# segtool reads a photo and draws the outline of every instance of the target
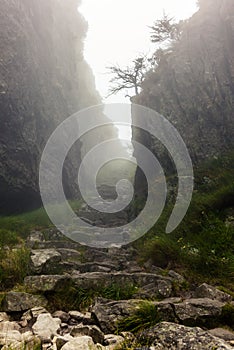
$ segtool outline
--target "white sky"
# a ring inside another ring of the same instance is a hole
[[[111,103],[120,102],[129,103],[128,98],[125,98],[126,92],[124,92],[105,98],[108,94],[110,76],[107,72],[106,67],[115,64],[119,64],[122,68],[130,64],[132,60],[142,53],[154,52],[154,47],[150,40],[150,28],[156,20],[162,17],[163,11],[178,20],[188,18],[197,10],[196,0],[84,0],[79,9],[88,22],[89,27],[85,43],[85,57],[92,69],[95,76],[97,89],[101,95],[104,103]],[[129,128],[120,127],[119,130],[120,137],[124,137],[131,138],[131,132]]]

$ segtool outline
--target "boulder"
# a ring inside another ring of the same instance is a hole
[[[24,280],[24,284],[27,289],[36,293],[39,292],[60,291],[58,290],[64,289],[64,286],[70,281],[70,277],[67,275],[42,275],[38,276],[27,276]]]
[[[219,317],[222,312],[222,308],[225,304],[220,302],[216,300],[212,300],[207,298],[203,298],[199,299],[188,299],[181,303],[177,303],[173,304],[174,311],[176,316],[181,323],[188,324],[196,324],[196,320],[202,320],[204,321],[213,318]]]
[[[125,339],[123,337],[119,335],[107,334],[109,335],[105,335],[104,341],[104,345],[109,347],[106,349],[111,350],[113,350],[122,345]]]
[[[209,350],[213,349],[220,350],[229,350],[233,349],[228,343],[217,338],[213,336],[207,332],[198,327],[192,328],[180,325],[173,323],[163,322],[153,327],[146,330],[141,333],[137,340],[142,342],[143,341],[152,346],[154,350]]]
[[[59,335],[54,337],[53,340],[54,344],[55,344],[57,349],[60,350],[64,345],[70,341],[72,341],[74,339],[70,334],[66,334],[63,336]]]
[[[58,318],[62,321],[60,322],[67,323],[69,321],[70,315],[67,313],[63,311],[57,311],[55,312],[54,312],[52,316],[54,317],[52,318]]]
[[[0,345],[8,345],[12,344],[16,342],[22,342],[22,337],[21,333],[17,330],[9,330],[6,332],[7,331],[0,332]]]
[[[97,322],[97,323],[102,331],[106,334],[116,333],[115,332],[118,327],[118,321],[125,317],[129,316],[131,313],[132,309],[133,309],[139,304],[139,300],[130,300],[128,301],[114,301],[103,303],[104,302],[100,303],[99,302],[98,300],[97,302],[92,309],[92,313],[93,317]]]
[[[48,313],[48,312],[45,308],[41,307],[35,307],[23,313],[22,317],[21,318],[21,325],[26,325],[30,324],[32,325],[33,323],[40,314],[44,313]]]
[[[138,291],[134,294],[134,298],[143,299],[156,299],[159,297],[168,297],[171,295],[172,291],[171,285],[168,284],[167,281],[161,280],[159,280],[157,284],[153,283],[144,286],[137,290]]]
[[[167,277],[163,277],[155,274],[143,273],[130,273],[122,272],[112,273],[96,272],[91,273],[82,273],[73,277],[72,279],[77,287],[90,288],[96,288],[101,286],[106,287],[116,284],[120,286],[132,285],[135,286],[142,287],[146,285],[153,284],[154,286],[156,295],[166,297],[170,297],[172,293],[172,279]]]
[[[13,331],[15,330],[19,331],[20,327],[17,322],[3,321],[1,322],[0,323],[0,332],[3,333],[7,334],[9,331]]]
[[[234,341],[234,332],[230,331],[226,329],[220,328],[217,328],[207,331],[212,335],[216,337],[220,338],[226,341]]]
[[[39,231],[33,231],[33,233],[32,231],[28,237],[26,242],[29,247],[32,248],[37,246],[37,244],[41,243],[39,242],[45,241],[45,238],[43,233]]]
[[[82,313],[78,311],[70,311],[69,314],[70,317],[73,322],[75,321],[79,323],[81,323],[85,325],[90,325],[94,324],[94,321],[92,317],[92,314],[89,312]]]
[[[181,275],[173,270],[171,270],[168,272],[168,276],[172,278],[173,280],[173,281],[181,283],[184,283],[185,282],[185,278]]]
[[[104,340],[104,334],[97,326],[81,325],[73,328],[71,332],[70,331],[71,336],[76,337],[84,336],[85,335],[89,336],[93,339],[94,343],[98,343],[102,344]]]
[[[5,312],[18,312],[25,311],[37,306],[46,306],[47,302],[45,298],[41,296],[33,295],[28,293],[16,292],[11,291],[11,292],[6,293],[6,294],[3,301],[2,307]]]
[[[205,283],[204,283],[198,287],[195,291],[194,296],[197,298],[207,298],[220,301],[221,302],[223,302],[228,303],[232,301],[232,296],[227,293],[221,291],[216,288]]]
[[[9,321],[9,316],[4,312],[0,312],[0,322],[5,321]]]
[[[33,333],[43,340],[51,340],[52,336],[56,335],[60,327],[61,321],[61,320],[57,318],[53,318],[49,313],[45,314],[40,314],[37,319],[37,320],[32,327],[33,331]]]
[[[58,264],[61,260],[61,255],[57,250],[53,249],[37,249],[31,251],[31,258],[30,256],[31,262],[30,260],[31,269],[33,273],[42,274],[46,273],[51,274],[56,273],[58,270],[59,266]]]
[[[96,350],[98,349],[94,343],[91,337],[87,336],[84,336],[76,338],[68,342],[63,346],[62,346],[61,350]]]

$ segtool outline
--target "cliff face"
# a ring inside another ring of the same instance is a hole
[[[133,99],[135,103],[149,107],[164,115],[179,131],[188,147],[194,162],[200,162],[205,158],[214,156],[226,151],[234,146],[233,111],[234,107],[234,0],[206,0],[200,2],[200,10],[185,24],[183,34],[179,42],[175,43],[170,52],[166,52],[161,58],[159,64],[153,71],[149,72],[144,82],[141,94]],[[135,130],[133,137],[153,150],[156,143],[150,136]],[[138,117],[133,115],[133,119]]]
[[[5,211],[32,208],[38,204],[40,200],[38,189],[38,167],[41,153],[48,138],[57,125],[70,115],[87,106],[100,103],[100,99],[95,89],[93,76],[83,57],[83,41],[87,28],[85,20],[77,10],[80,1],[74,0],[1,0],[0,11],[0,30],[1,34],[0,47],[1,58],[0,63],[0,184],[0,211]],[[73,168],[70,161],[65,172],[65,183],[73,174]],[[76,158],[80,160],[80,144],[78,143],[74,153]]]

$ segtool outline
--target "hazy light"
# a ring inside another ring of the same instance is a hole
[[[150,41],[150,26],[159,18],[161,18],[164,10],[168,14],[178,20],[190,17],[196,10],[196,0],[120,0],[83,0],[83,4],[79,7],[81,11],[90,25],[85,43],[85,57],[92,68],[95,75],[97,89],[103,97],[103,101],[108,103],[115,102],[130,102],[125,98],[126,92],[104,99],[108,94],[110,76],[107,72],[106,67],[112,64],[118,64],[123,67],[129,64],[138,54],[152,52],[153,46]],[[123,129],[122,133],[127,133]]]

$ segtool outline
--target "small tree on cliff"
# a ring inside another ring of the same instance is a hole
[[[122,68],[117,65],[115,65],[108,67],[109,73],[113,75],[113,77],[110,81],[111,85],[108,96],[115,94],[123,90],[128,90],[134,89],[135,94],[138,95],[140,91],[141,85],[144,79],[145,75],[149,68],[149,61],[146,56],[140,56],[132,61],[132,65]],[[130,95],[125,95],[128,96]]]
[[[153,26],[150,27],[152,31],[151,34],[151,40],[153,43],[157,43],[161,44],[166,42],[167,41],[174,41],[179,39],[181,35],[182,31],[182,21],[178,23],[175,23],[173,17],[169,17],[168,15],[164,13],[162,18],[156,21]]]
[[[150,57],[143,55],[133,60],[131,66],[127,66],[126,68],[122,68],[117,65],[115,65],[108,67],[109,73],[113,75],[113,77],[110,81],[111,85],[108,97],[119,92],[123,90],[128,90],[126,97],[130,97],[129,90],[134,89],[135,95],[139,94],[143,81],[147,72],[151,69],[156,67],[160,62],[163,56],[166,51],[165,47],[167,43],[172,41],[179,40],[182,32],[182,26],[183,22],[175,23],[173,18],[171,18],[164,13],[162,19],[157,20],[152,27],[150,27],[152,31],[151,36],[151,40],[153,43],[164,44],[163,49],[159,46],[156,52]]]

